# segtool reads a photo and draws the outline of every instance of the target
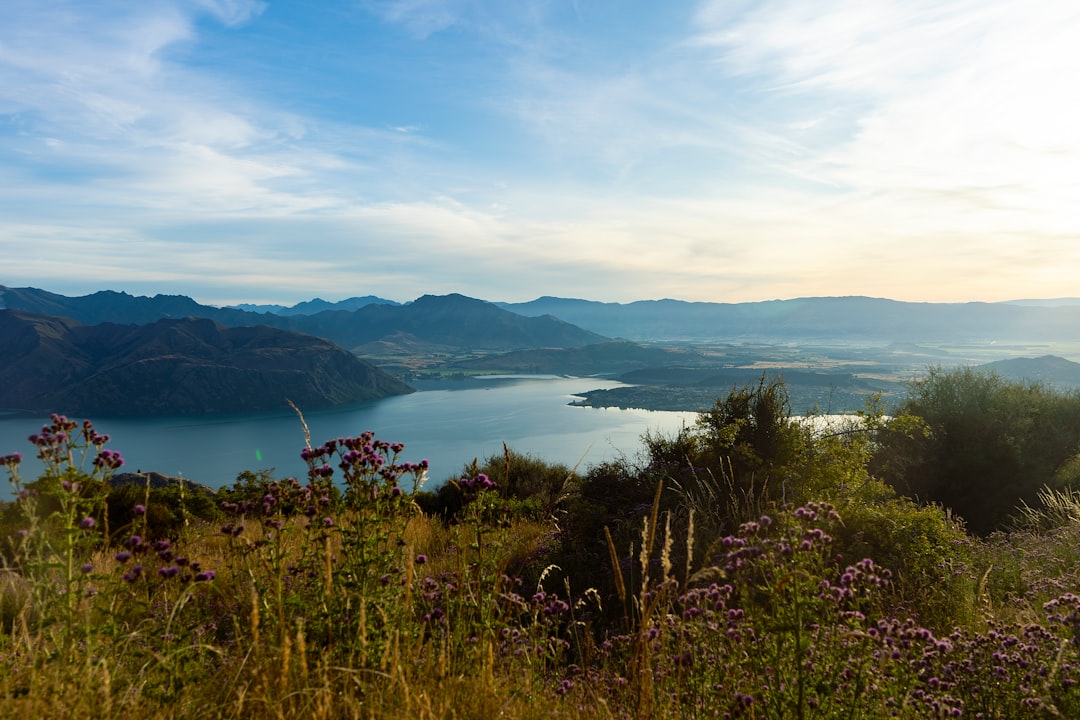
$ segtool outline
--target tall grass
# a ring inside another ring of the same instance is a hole
[[[121,460],[91,428],[57,416],[34,442],[47,467],[45,477],[24,484],[16,455],[1,457],[18,497],[4,512],[4,564],[0,571],[0,717],[281,718],[704,718],[1077,717],[1080,712],[1080,598],[1070,553],[1076,539],[1034,533],[969,542],[972,562],[955,571],[967,573],[987,612],[981,621],[958,617],[954,629],[926,628],[911,605],[897,603],[894,571],[862,556],[846,556],[849,530],[837,508],[826,503],[759,505],[757,518],[711,538],[692,509],[678,532],[660,504],[661,485],[639,519],[640,536],[628,547],[583,548],[600,563],[572,577],[551,566],[546,548],[559,531],[559,515],[514,514],[496,483],[484,473],[467,474],[451,483],[461,502],[453,517],[424,515],[414,500],[426,477],[426,463],[403,461],[403,447],[366,433],[304,448],[309,471],[305,480],[260,478],[223,494],[224,521],[174,526],[170,537],[157,537],[150,521],[153,498],[148,492],[127,526],[108,527],[103,488]],[[615,576],[610,597],[596,592],[600,576]]]

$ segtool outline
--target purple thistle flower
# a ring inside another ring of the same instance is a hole
[[[201,572],[200,572],[194,576],[194,582],[200,582],[209,581],[215,578],[215,572],[212,570],[206,570]]]
[[[136,504],[133,508],[133,513],[137,515],[143,515],[146,513],[146,509],[145,505],[141,504]]]
[[[79,527],[84,530],[89,530],[95,527],[95,522],[94,518],[90,517],[84,517],[79,524]]]
[[[424,565],[427,561],[427,557],[423,554],[418,554],[415,559],[415,565]]]
[[[121,551],[114,556],[114,559],[118,562],[123,563],[132,558],[131,552],[126,551]]]
[[[93,564],[88,562],[81,565],[80,570],[83,574],[88,574],[92,572],[94,568]]]

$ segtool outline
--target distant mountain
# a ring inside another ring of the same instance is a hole
[[[827,297],[731,304],[667,300],[641,301],[624,304],[546,297],[525,303],[498,303],[500,307],[524,315],[552,314],[568,322],[607,336],[638,340],[674,340],[737,339],[766,341],[785,340],[850,340],[884,342],[1060,341],[1080,338],[1080,308],[1064,304],[1052,307],[1001,303],[913,303],[865,297]]]
[[[201,317],[232,327],[263,325],[321,337],[351,350],[389,337],[409,337],[415,343],[468,350],[503,351],[542,347],[575,347],[605,341],[606,337],[577,327],[551,316],[522,316],[483,301],[456,294],[441,296],[426,295],[407,305],[369,304],[353,311],[329,310],[310,315],[281,316],[270,313],[257,314],[236,309],[205,306],[183,296],[141,297],[110,291],[72,298],[32,288],[13,289],[0,286],[0,305],[12,309],[70,318],[89,325],[104,322],[124,324],[143,324],[166,318]]]
[[[329,339],[351,350],[392,336],[399,343],[406,337],[418,342],[467,350],[502,351],[531,348],[554,347],[560,348],[577,347],[604,341],[609,338],[582,329],[549,315],[526,317],[500,308],[490,303],[456,294],[442,296],[426,295],[405,306],[369,305],[352,312],[328,311],[309,316],[287,318],[289,328]]]
[[[270,313],[283,316],[302,315],[310,315],[329,310],[342,310],[349,311],[358,309],[367,305],[377,304],[400,305],[396,302],[370,295],[361,297],[354,297],[335,302],[331,302],[318,298],[296,304],[292,306],[285,306],[273,304],[266,305],[250,304],[241,304],[227,307],[255,313]]]
[[[158,294],[152,297],[130,295],[126,293],[108,290],[77,297],[69,297],[34,288],[11,288],[0,286],[0,308],[25,311],[32,313],[70,318],[84,324],[91,325],[108,322],[120,324],[149,324],[161,319],[194,317],[207,318],[228,326],[238,326],[262,324],[276,316],[247,313],[239,310],[202,305],[186,296]]]
[[[286,398],[306,409],[367,400],[411,392],[411,388],[328,341],[266,327],[226,328],[208,319],[161,320],[147,325],[100,324],[88,327],[70,319],[0,309],[0,407],[42,412],[54,411],[85,416],[237,413],[288,408]]]
[[[1060,388],[1080,389],[1080,364],[1057,356],[1048,355],[1035,358],[1016,358],[997,361],[978,366],[981,369],[989,369],[1010,380],[1038,382]]]
[[[1008,304],[1028,306],[1054,307],[1069,306],[1080,306],[1080,297],[1069,297],[1067,298],[1029,299],[1022,299],[1007,301],[1001,304]]]

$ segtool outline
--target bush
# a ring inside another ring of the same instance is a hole
[[[994,373],[965,368],[946,370],[936,368],[912,386],[909,397],[899,408],[901,413],[922,418],[930,430],[923,436],[884,431],[879,437],[880,447],[873,466],[900,493],[925,501],[941,503],[963,517],[969,529],[982,535],[1005,527],[1018,505],[1036,503],[1038,491],[1045,486],[1062,488],[1061,482],[1071,482],[1072,463],[1080,443],[1080,393],[1062,394],[1038,384],[1022,384],[1009,381]]]
[[[494,503],[491,509],[493,516],[486,519],[491,522],[518,519],[541,521],[549,519],[560,507],[574,478],[574,470],[562,464],[549,463],[533,456],[516,452],[504,445],[503,455],[491,455],[481,463],[474,461],[464,467],[460,478],[472,478],[482,474],[495,482],[499,489],[499,501]],[[450,522],[456,521],[463,506],[464,498],[457,478],[450,478],[435,490],[418,492],[415,501],[424,512]]]

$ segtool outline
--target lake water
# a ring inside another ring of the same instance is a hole
[[[371,429],[379,439],[406,444],[400,460],[413,461],[429,458],[432,484],[457,475],[468,461],[501,453],[503,441],[513,450],[573,466],[583,459],[582,467],[625,455],[633,456],[641,449],[640,436],[647,431],[673,432],[695,420],[697,414],[626,409],[569,406],[577,392],[616,387],[622,383],[602,379],[543,376],[488,376],[475,378],[415,383],[420,392],[361,404],[304,412],[314,444]],[[92,419],[96,429],[111,436],[108,447],[122,453],[127,471],[144,470],[188,478],[215,488],[233,483],[239,471],[275,468],[275,477],[305,477],[306,467],[298,456],[305,443],[301,426],[294,412],[237,416]],[[47,418],[0,417],[0,454],[23,453],[22,476],[32,480],[41,469],[26,436],[38,431]],[[0,487],[0,496],[10,496],[5,487]]]

